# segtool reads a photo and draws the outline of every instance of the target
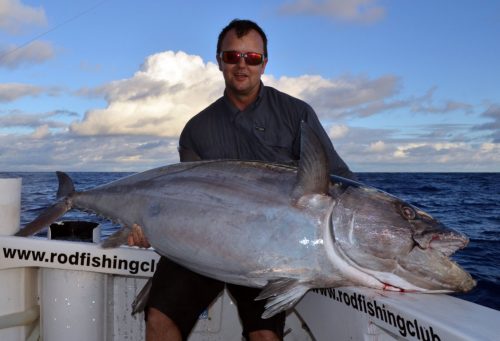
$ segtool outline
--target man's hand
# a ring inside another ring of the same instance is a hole
[[[151,246],[143,233],[141,226],[134,224],[132,227],[132,232],[129,234],[128,239],[128,245],[131,246],[136,246],[144,248],[148,248]]]

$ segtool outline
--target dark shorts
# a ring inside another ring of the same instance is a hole
[[[187,339],[200,314],[205,310],[224,288],[224,283],[195,273],[161,256],[154,276],[147,306],[156,308],[173,320],[180,330],[183,340]],[[261,319],[261,315],[264,310],[265,300],[255,301],[254,299],[259,293],[261,289],[251,288],[227,284],[228,291],[236,302],[239,314],[243,327],[243,335],[248,340],[248,333],[258,330],[272,330],[282,339],[286,314],[283,312],[267,319]]]

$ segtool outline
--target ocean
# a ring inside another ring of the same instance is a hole
[[[358,173],[360,181],[399,197],[429,213],[449,227],[466,234],[470,239],[469,245],[464,249],[457,252],[453,257],[463,267],[477,280],[478,284],[471,292],[463,294],[454,294],[456,297],[498,310],[500,310],[500,173]],[[55,173],[38,172],[30,173],[0,173],[0,177],[23,177],[22,198],[21,226],[32,220],[46,207],[54,201],[57,189],[57,179]],[[68,174],[73,178],[76,190],[83,190],[118,179],[132,173],[102,172],[74,172]],[[103,238],[115,231],[119,227],[97,216],[73,210],[65,215],[64,220],[86,220],[100,223]]]

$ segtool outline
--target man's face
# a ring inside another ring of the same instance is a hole
[[[217,59],[219,68],[223,73],[226,85],[226,89],[229,93],[229,96],[233,94],[237,96],[256,95],[259,89],[261,76],[264,72],[267,62],[266,58],[262,64],[253,66],[246,64],[244,58],[240,58],[236,64],[230,64],[224,63],[218,54]],[[221,51],[255,52],[264,54],[264,46],[262,38],[255,30],[251,30],[245,35],[240,38],[237,37],[234,29],[228,31],[223,40],[221,46]]]

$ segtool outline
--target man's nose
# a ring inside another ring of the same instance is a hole
[[[245,66],[246,64],[246,63],[245,59],[243,55],[241,55],[239,59],[237,64],[239,65],[237,66]]]

